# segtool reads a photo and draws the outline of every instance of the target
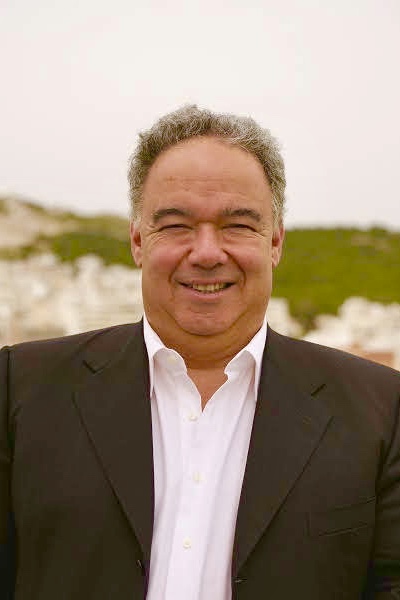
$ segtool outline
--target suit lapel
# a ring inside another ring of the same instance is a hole
[[[146,563],[150,558],[154,510],[154,488],[152,438],[147,357],[141,327],[114,328],[110,333],[114,339],[92,345],[86,355],[86,367],[82,382],[74,396],[82,421],[105,473],[142,548]],[[266,529],[298,478],[321,439],[331,419],[324,405],[318,404],[312,396],[298,389],[282,372],[270,355],[266,351],[260,382],[259,394],[239,507],[233,553],[233,577],[236,575]],[[275,335],[270,331],[269,339]]]
[[[235,577],[295,483],[321,439],[330,421],[330,416],[324,406],[317,403],[312,396],[299,390],[296,386],[292,384],[266,352],[261,377],[257,404],[238,513],[233,554],[232,572]]]
[[[75,394],[75,401],[81,416],[82,421],[105,473],[126,516],[142,548],[145,560],[149,562],[152,536],[154,499],[151,412],[149,394],[147,357],[141,327],[125,328],[124,335],[130,330],[129,340],[118,338],[118,330],[111,331],[115,339],[95,344],[90,349],[85,360],[87,373],[82,384]]]

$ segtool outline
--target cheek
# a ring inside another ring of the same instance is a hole
[[[155,242],[147,244],[143,251],[143,269],[148,269],[150,276],[152,275],[169,274],[176,269],[182,259],[184,254],[180,248],[173,245],[168,245]]]
[[[232,256],[236,262],[245,273],[251,274],[253,273],[261,277],[267,274],[272,266],[270,249],[265,245],[252,244],[240,249],[236,249],[236,252],[232,251]]]

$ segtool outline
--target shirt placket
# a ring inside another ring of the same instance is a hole
[[[200,477],[201,465],[197,462],[202,453],[197,447],[201,438],[202,420],[200,397],[193,384],[186,375],[183,384],[184,395],[179,399],[180,417],[180,428],[182,467],[182,482],[176,521],[171,550],[166,589],[166,600],[196,600],[199,588],[198,575],[199,541],[196,535],[196,529],[201,501]]]

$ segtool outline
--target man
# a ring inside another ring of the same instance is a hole
[[[283,337],[266,327],[265,312],[271,292],[273,269],[278,265],[283,245],[284,167],[274,138],[250,119],[186,107],[164,117],[140,138],[129,172],[133,210],[131,237],[133,258],[142,270],[144,323],[115,327],[61,339],[23,344],[2,350],[0,368],[0,539],[4,572],[1,596],[21,600],[79,599],[217,600],[270,598],[274,600],[400,599],[400,475],[399,380],[397,372],[331,349]]]

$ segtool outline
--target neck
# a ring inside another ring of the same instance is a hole
[[[261,328],[264,320],[265,312],[251,315],[244,319],[239,319],[228,327],[216,333],[208,334],[193,333],[189,330],[180,326],[166,314],[151,313],[150,317],[146,311],[146,319],[151,327],[167,348],[173,349],[181,355],[188,369],[199,370],[208,370],[212,371],[216,369],[222,372],[233,357],[237,355],[251,340]]]
[[[182,329],[157,327],[157,323],[149,320],[150,325],[160,338],[167,348],[171,348],[178,352],[184,360],[190,377],[196,386],[201,396],[202,409],[211,397],[227,379],[224,371],[227,365],[250,341],[261,327],[263,323],[255,323],[253,328],[246,328],[248,332],[247,336],[242,335],[245,328],[237,327],[216,335],[202,335],[192,334]]]
[[[189,334],[183,332],[179,335],[166,335],[155,330],[166,347],[174,349],[181,355],[185,362],[187,368],[197,371],[218,371],[222,372],[226,366],[230,361],[241,349],[245,347],[254,336],[257,330],[245,337],[230,336],[228,332],[226,334],[218,336],[204,336]]]

